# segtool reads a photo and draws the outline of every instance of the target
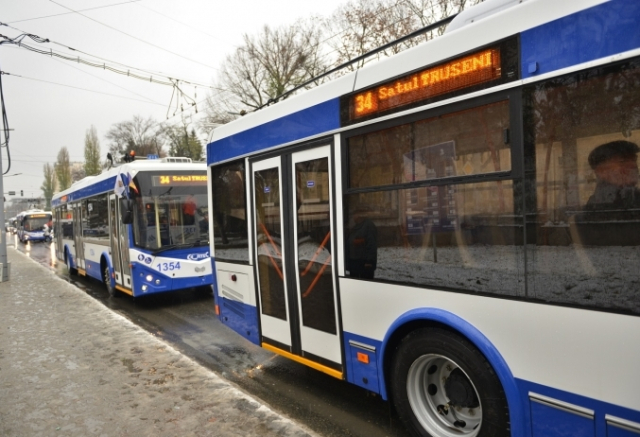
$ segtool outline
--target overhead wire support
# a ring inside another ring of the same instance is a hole
[[[286,92],[268,101],[268,102],[256,109],[256,111],[275,103],[287,97],[298,90],[304,88],[313,83],[327,76],[343,69],[351,65],[367,58],[396,45],[450,23],[458,14],[453,14],[453,15],[426,26],[372,50],[354,58],[327,71],[321,74],[316,76]]]
[[[173,86],[172,81],[166,81],[153,78],[153,75],[145,76],[131,72],[131,66],[126,70],[111,66],[107,66],[105,61],[97,62],[84,59],[78,56],[71,57],[64,54],[58,53],[51,48],[44,50],[22,43],[22,41],[26,36],[39,43],[51,43],[60,45],[69,50],[76,51],[90,56],[97,57],[92,55],[62,44],[57,43],[41,37],[31,34],[25,32],[15,38],[11,38],[5,35],[0,34],[0,38],[5,39],[0,41],[0,45],[9,43],[17,45],[22,48],[41,54],[44,54],[80,64],[100,68],[116,73],[143,80],[162,85]],[[192,81],[186,80],[181,80],[183,83],[195,86],[201,86],[206,88],[215,89],[213,87]],[[134,69],[146,73],[143,69],[133,68]],[[114,62],[112,63],[126,67],[128,66]],[[0,22],[0,26],[7,25]]]

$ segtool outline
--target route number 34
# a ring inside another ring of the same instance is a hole
[[[163,271],[161,272],[168,271],[179,270],[181,267],[180,262],[167,262],[163,263],[160,263],[156,266],[158,271]]]

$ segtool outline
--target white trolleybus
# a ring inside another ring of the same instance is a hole
[[[457,15],[442,36],[217,128],[207,149],[217,307],[221,321],[255,344],[376,393],[391,401],[412,435],[502,437],[628,437],[640,435],[640,190],[637,184],[640,139],[640,0],[488,0]]]
[[[210,287],[212,283],[212,269],[209,259],[209,243],[206,164],[192,162],[187,158],[166,158],[135,161],[112,168],[98,176],[86,177],[68,189],[55,195],[52,201],[55,220],[54,228],[57,258],[65,262],[70,272],[92,277],[104,282],[107,289],[113,295],[119,291],[135,297],[194,287]]]
[[[31,209],[20,213],[16,216],[15,221],[16,233],[20,242],[24,243],[33,242],[42,242],[50,240],[50,233],[49,233],[52,223],[52,213],[48,211],[44,211],[39,209]]]

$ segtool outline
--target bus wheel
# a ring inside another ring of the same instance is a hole
[[[71,267],[71,262],[69,256],[66,256],[65,259],[66,266],[70,275],[75,275],[77,274],[77,270],[76,269]]]
[[[108,292],[111,297],[116,297],[117,295],[117,291],[114,285],[112,285],[111,276],[111,274],[109,266],[105,264],[103,270],[103,280],[106,288]]]
[[[403,339],[393,359],[390,386],[393,402],[400,418],[413,435],[439,437],[506,437],[511,435],[507,402],[502,386],[488,361],[468,340],[447,330],[436,328],[416,330]]]

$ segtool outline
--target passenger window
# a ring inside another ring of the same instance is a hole
[[[532,185],[535,189],[528,210],[535,219],[535,230],[530,241],[535,241],[529,261],[529,289],[533,297],[540,300],[640,313],[640,190],[638,186],[638,154],[640,142],[640,126],[638,90],[640,83],[640,64],[637,60],[619,66],[602,68],[541,83],[525,91],[525,108],[530,158],[526,160]]]
[[[88,199],[82,202],[82,215],[83,219],[82,228],[83,237],[99,240],[104,240],[105,243],[109,241],[108,206],[108,200],[106,195],[100,195]]]
[[[348,139],[349,175],[351,193],[345,197],[345,226],[347,230],[344,244],[347,277],[381,280],[452,290],[459,290],[515,296],[524,295],[523,221],[516,194],[512,180],[480,181],[477,175],[511,171],[511,150],[505,134],[509,127],[509,101],[502,101],[354,137]],[[456,176],[456,183],[442,183]],[[384,186],[380,191],[369,189]]]
[[[244,176],[244,160],[212,168],[212,205],[214,221],[213,225],[216,259],[222,261],[247,263],[249,259],[249,253],[247,231],[246,198]]]
[[[509,105],[507,100],[495,103],[427,119],[349,138],[349,188],[373,187],[456,176],[466,176],[507,171],[511,170],[511,150],[506,137],[509,126]]]

